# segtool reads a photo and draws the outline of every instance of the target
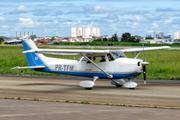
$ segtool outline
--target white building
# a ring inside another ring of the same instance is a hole
[[[174,32],[174,39],[180,39],[180,31],[178,32]]]
[[[164,33],[160,32],[159,31],[159,36],[162,40],[164,37]]]
[[[75,37],[82,36],[84,39],[85,37],[88,38],[94,36],[100,36],[100,29],[97,27],[87,27],[89,28],[81,27],[72,27],[71,30],[71,37]]]

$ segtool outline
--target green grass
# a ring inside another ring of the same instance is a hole
[[[180,50],[158,50],[154,51],[146,51],[145,54],[145,60],[151,64],[147,66],[147,79],[163,79],[180,80],[180,73],[179,75],[180,69]],[[0,74],[4,74],[21,75],[59,75],[61,74],[48,73],[42,72],[38,72],[31,70],[23,70],[23,73],[21,73],[21,70],[11,70],[11,68],[18,66],[28,66],[26,59],[25,54],[22,53],[23,49],[22,47],[12,46],[0,46]],[[78,59],[82,56],[59,56],[47,55],[50,57],[55,57],[67,59]],[[126,53],[127,56],[131,58],[133,58],[137,55],[134,53]],[[138,58],[139,59],[143,59],[143,54],[141,53]],[[143,77],[142,73],[138,78],[143,78]],[[81,48],[84,49],[86,48]]]
[[[85,104],[90,104],[89,101],[83,101],[80,103]]]
[[[180,50],[157,50],[155,51],[146,51],[145,54],[145,60],[151,64],[146,67],[147,68],[146,72],[147,74],[147,78],[150,79],[167,79],[176,80],[180,80],[180,73],[179,75],[180,69],[180,54]],[[127,54],[128,57],[132,57],[136,55],[134,54],[134,55],[131,53]],[[143,54],[141,53],[138,58],[141,59],[143,59]],[[143,77],[142,73],[138,78],[143,78]]]
[[[108,43],[113,43],[115,47],[116,46],[142,46],[142,44],[144,44],[146,46],[167,46],[176,47],[180,47],[180,44],[179,43],[169,44],[155,44],[143,43],[138,43],[140,42],[135,43],[131,42],[117,42],[103,41],[94,41],[90,42],[79,42],[71,43],[73,42],[68,42],[54,43],[54,45],[73,45],[88,46],[86,45],[95,46],[107,46]]]

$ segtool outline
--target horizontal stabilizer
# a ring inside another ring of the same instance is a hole
[[[45,66],[29,66],[25,67],[15,67],[11,69],[34,69],[32,68],[36,69],[41,68],[45,68]]]

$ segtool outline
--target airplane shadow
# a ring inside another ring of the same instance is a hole
[[[47,88],[42,89],[38,88],[40,89],[36,88],[32,89],[24,89],[23,91],[31,92],[46,93],[66,93],[70,92],[83,91],[92,91],[105,90],[103,91],[112,90],[118,91],[121,90],[130,90],[124,87],[116,87],[113,85],[103,85],[105,86],[101,85],[102,86],[97,85],[92,88],[92,90],[85,90],[85,88],[80,87],[79,84],[69,84],[65,83],[67,84],[61,83],[27,83],[25,84],[18,84],[15,86],[30,86],[34,87],[32,86],[39,87],[37,86],[43,87],[50,86],[55,88],[51,89]],[[133,90],[146,90],[149,88],[142,87],[138,87]]]

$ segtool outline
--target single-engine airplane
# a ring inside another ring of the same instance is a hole
[[[97,79],[109,79],[111,84],[117,86],[115,87],[119,87],[123,86],[130,89],[135,89],[133,88],[137,87],[137,83],[133,82],[133,79],[138,76],[142,73],[144,74],[144,83],[146,83],[146,67],[149,63],[145,61],[144,56],[144,51],[153,50],[163,49],[167,49],[171,48],[169,46],[157,47],[151,47],[131,49],[113,50],[84,50],[50,49],[38,49],[37,47],[31,39],[28,39],[28,35],[26,35],[25,37],[24,35],[22,42],[24,50],[23,53],[25,53],[27,59],[28,65],[27,67],[15,67],[11,69],[31,69],[36,71],[47,72],[63,74],[70,75],[89,77],[93,78],[93,80],[91,81],[83,81],[79,83],[80,86],[85,88],[85,89],[89,90],[93,88]],[[47,57],[42,54],[68,55],[81,55],[82,57],[78,60],[73,60],[54,58]],[[123,54],[127,52],[137,52],[137,55],[133,58],[127,58],[125,54]],[[94,60],[97,57],[101,57],[100,56],[104,59],[96,63]],[[138,55],[142,52],[143,52],[143,60],[139,59],[137,59]],[[125,82],[125,78],[129,80],[128,82]]]

